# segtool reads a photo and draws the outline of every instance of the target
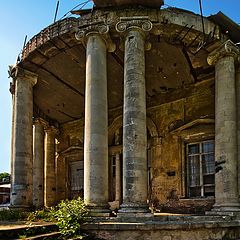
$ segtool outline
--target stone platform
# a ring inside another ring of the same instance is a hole
[[[101,239],[112,240],[131,240],[135,239],[140,240],[153,240],[157,239],[168,240],[212,240],[229,239],[233,240],[240,239],[240,219],[235,216],[204,216],[182,215],[177,215],[157,214],[153,216],[144,218],[142,215],[137,217],[131,216],[128,218],[118,218],[99,219],[87,224],[83,226],[83,229],[91,232]]]

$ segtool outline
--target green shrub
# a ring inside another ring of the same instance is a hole
[[[0,221],[23,221],[27,219],[28,213],[23,211],[11,209],[4,209],[0,210]]]
[[[86,221],[87,215],[88,217],[88,212],[86,207],[82,199],[80,197],[78,198],[73,200],[69,200],[61,201],[55,208],[51,210],[52,216],[56,219],[57,223],[57,225],[61,234],[67,237],[79,235],[80,233],[81,224]]]
[[[56,220],[53,217],[54,208],[45,208],[43,209],[37,210],[28,214],[28,216],[27,220],[30,221],[37,221],[42,220],[48,222]]]

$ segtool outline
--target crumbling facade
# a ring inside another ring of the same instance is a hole
[[[240,211],[239,197],[240,187],[240,177],[238,170],[240,162],[239,152],[239,105],[240,87],[239,48],[234,44],[240,39],[236,34],[237,25],[231,22],[226,35],[224,23],[231,21],[222,13],[201,20],[201,16],[183,10],[172,8],[164,9],[154,6],[137,7],[133,5],[119,8],[109,7],[75,11],[81,18],[69,18],[59,21],[43,30],[29,41],[23,50],[22,59],[17,65],[11,68],[13,103],[12,179],[11,207],[36,207],[51,206],[63,199],[82,196],[94,215],[109,216],[109,203],[120,215],[149,212],[149,206],[161,211],[180,213],[203,213],[208,210],[210,214],[234,214]]]

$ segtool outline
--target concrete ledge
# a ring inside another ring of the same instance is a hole
[[[164,221],[160,218],[157,219],[153,217],[150,221],[132,222],[127,221],[123,222],[116,221],[104,221],[84,224],[82,229],[93,234],[102,239],[107,240],[153,240],[157,239],[168,240],[210,240],[217,240],[224,239],[233,240],[240,239],[240,219],[231,219],[231,217],[220,216],[189,216],[183,220],[168,216],[170,220]]]
[[[199,222],[180,222],[176,221],[168,222],[149,222],[145,223],[119,222],[110,222],[90,223],[84,224],[82,228],[85,230],[124,230],[122,231],[129,230],[145,230],[149,231],[154,230],[186,230],[202,228],[208,228],[206,229],[215,228],[219,228],[240,227],[240,220],[236,220],[232,221],[225,221],[219,222],[211,221],[207,222],[203,221]]]

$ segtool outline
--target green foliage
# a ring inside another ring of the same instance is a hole
[[[2,182],[4,178],[6,178],[10,177],[10,174],[6,172],[2,172],[4,173],[0,173],[0,182]]]
[[[38,210],[37,210],[33,212],[30,212],[28,215],[28,216],[27,220],[33,222],[35,222],[41,220],[48,222],[52,221],[56,221],[55,220],[53,217],[54,208],[46,208]]]
[[[27,236],[25,235],[19,235],[19,239],[27,239]]]
[[[26,212],[21,211],[17,210],[9,209],[2,209],[4,210],[0,210],[0,221],[22,221],[27,219],[28,213]]]
[[[87,215],[88,217],[88,212],[84,203],[82,199],[80,197],[78,198],[73,200],[69,200],[61,201],[56,207],[56,208],[51,210],[52,216],[56,219],[59,230],[65,237],[75,236],[80,234],[80,232],[81,224],[86,221]]]

